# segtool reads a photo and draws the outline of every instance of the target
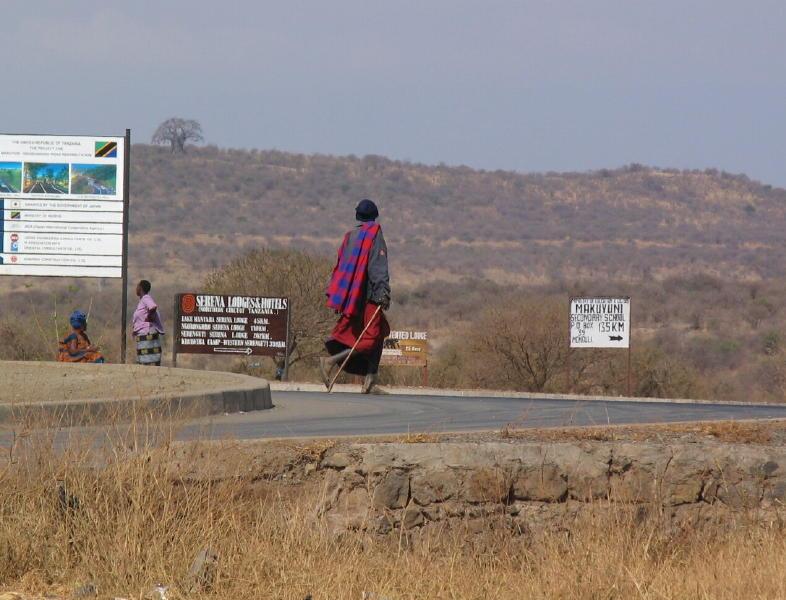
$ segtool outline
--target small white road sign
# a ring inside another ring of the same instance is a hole
[[[570,305],[570,348],[630,348],[630,298],[597,298],[571,298]]]

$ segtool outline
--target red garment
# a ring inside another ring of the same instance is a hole
[[[390,333],[390,327],[383,311],[380,309],[376,316],[371,320],[378,306],[369,302],[365,306],[363,316],[358,315],[352,318],[342,315],[336,324],[334,328],[329,341],[336,341],[350,348],[354,345],[366,325],[372,321],[356,348],[355,351],[361,354],[368,354],[380,348],[383,344],[384,340]]]
[[[347,251],[348,240],[353,232],[347,233],[338,252],[338,257],[327,290],[327,307],[348,317],[354,317],[365,299],[368,259],[376,236],[380,229],[379,225],[373,221],[360,225],[358,235],[354,243],[354,247]]]

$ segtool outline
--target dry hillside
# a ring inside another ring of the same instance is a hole
[[[379,202],[396,275],[413,283],[436,277],[452,279],[462,275],[523,283],[611,278],[625,281],[709,271],[725,279],[756,280],[784,275],[786,261],[781,259],[786,226],[786,191],[717,171],[660,170],[634,165],[619,169],[585,173],[522,174],[499,171],[479,171],[464,167],[428,166],[372,157],[305,156],[273,151],[224,150],[211,147],[190,150],[186,156],[170,154],[166,149],[139,145],[133,151],[132,263],[139,265],[203,271],[218,266],[243,249],[260,245],[291,245],[330,254],[345,228],[352,223],[354,202],[368,196]]]

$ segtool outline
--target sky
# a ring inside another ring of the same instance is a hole
[[[119,134],[131,127],[134,141],[148,141],[158,123],[171,116],[198,119],[208,142],[224,147],[276,149],[308,153],[380,155],[409,161],[522,171],[583,171],[635,163],[674,168],[718,168],[786,188],[786,3],[782,0],[663,0],[646,2],[637,0],[399,0],[269,1],[265,0],[91,2],[83,0],[2,0],[0,95],[0,131],[14,133]]]

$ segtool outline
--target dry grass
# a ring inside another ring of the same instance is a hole
[[[715,421],[688,423],[676,423],[633,425],[607,425],[576,427],[526,428],[512,423],[503,427],[499,433],[500,439],[553,442],[570,441],[599,441],[603,442],[624,441],[666,441],[673,439],[689,437],[696,440],[704,438],[710,438],[725,443],[754,444],[779,444],[786,434],[786,423],[782,420],[770,420],[768,421]]]
[[[336,440],[330,439],[321,439],[319,440],[314,440],[307,444],[301,445],[297,445],[295,449],[298,455],[298,461],[316,462],[320,462],[324,456],[326,452],[336,446]]]
[[[408,433],[395,440],[404,443],[414,444],[421,443],[438,443],[444,437],[440,434],[428,432],[422,432],[416,433],[408,432]]]
[[[109,432],[99,447],[94,441],[72,440],[56,450],[52,439],[36,432],[21,439],[0,467],[0,587],[62,594],[87,581],[95,582],[102,597],[140,598],[157,581],[171,586],[172,598],[291,599],[360,599],[365,591],[386,599],[657,598],[737,599],[786,597],[786,538],[781,530],[754,525],[730,532],[671,531],[653,522],[636,525],[619,511],[599,511],[597,520],[574,526],[573,530],[534,538],[501,528],[490,518],[487,533],[473,535],[458,529],[421,537],[400,532],[381,540],[358,532],[337,536],[313,517],[320,491],[304,485],[265,484],[263,488],[253,475],[227,472],[222,480],[183,479],[175,463],[169,432],[162,428],[131,439]],[[185,576],[194,555],[207,545],[221,557],[213,589],[188,593]],[[302,448],[303,456],[320,457],[332,442]],[[190,455],[212,461],[211,453],[196,451]]]
[[[694,433],[715,438],[720,441],[732,443],[744,443],[765,444],[770,443],[773,439],[776,427],[775,422],[750,422],[720,421],[687,425],[675,426],[673,431],[683,433]],[[782,422],[778,425],[783,426]]]

